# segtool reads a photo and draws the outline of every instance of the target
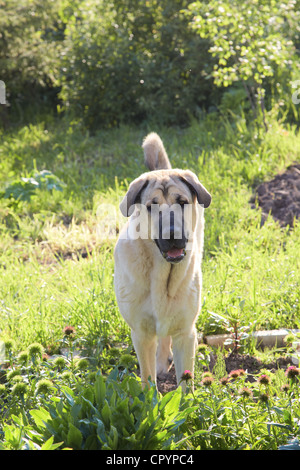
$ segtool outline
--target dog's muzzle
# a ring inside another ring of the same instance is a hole
[[[160,218],[159,225],[159,237],[155,241],[162,255],[167,262],[178,263],[184,259],[186,255],[186,249],[187,239],[184,234],[183,225],[179,234],[177,229],[175,233],[173,221],[175,221],[171,215],[170,225],[167,238],[163,237],[163,233],[161,220]]]
[[[184,247],[177,247],[173,245],[170,244],[169,248],[165,246],[164,249],[161,245],[160,240],[154,239],[156,240],[154,240],[164,259],[168,262],[174,263],[178,263],[184,259],[186,255],[186,252],[185,247],[186,243],[184,243]],[[168,240],[164,240],[165,243]]]
[[[174,263],[178,263],[184,259],[186,255],[186,247],[188,240],[185,235],[184,226],[184,214],[181,206],[175,207],[175,210],[168,208],[164,212],[155,206],[155,209],[158,211],[155,218],[156,220],[156,225],[155,236],[152,237],[166,262]]]

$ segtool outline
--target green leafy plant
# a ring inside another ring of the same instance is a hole
[[[16,202],[21,201],[29,201],[32,196],[35,195],[37,190],[53,191],[54,190],[59,191],[63,191],[64,184],[61,180],[50,171],[46,170],[43,170],[30,177],[23,177],[9,184],[1,195],[6,199],[12,200]]]
[[[41,358],[42,345],[34,343],[28,349],[25,362],[25,352],[14,357],[14,362],[1,377],[0,398],[1,413],[0,436],[0,448],[15,450],[35,449],[42,450],[66,449],[137,450],[212,449],[277,449],[284,445],[297,447],[299,436],[299,385],[300,369],[294,366],[272,373],[266,370],[251,378],[244,369],[233,370],[227,375],[223,354],[220,350],[212,373],[202,371],[194,377],[194,390],[183,395],[181,387],[161,395],[152,383],[149,388],[142,389],[140,380],[133,374],[118,367],[105,374],[92,367],[91,362],[85,361],[84,368],[75,366],[65,357]],[[191,380],[191,374],[186,370],[183,380]]]
[[[60,96],[65,110],[83,118],[86,125],[94,130],[101,126],[112,127],[123,122],[132,122],[137,123],[148,120],[169,124],[185,124],[200,111],[201,106],[206,106],[211,92],[211,81],[207,76],[208,63],[212,60],[207,51],[207,41],[196,35],[188,26],[188,21],[180,11],[188,5],[188,0],[164,1],[151,0],[143,3],[139,0],[132,0],[109,2],[93,1],[81,2],[79,15],[77,11],[69,18],[66,27],[61,72],[57,80],[61,88]]]
[[[62,4],[61,0],[55,3],[50,0],[46,0],[41,4],[35,0],[11,0],[1,4],[0,28],[2,32],[0,40],[0,58],[2,66],[1,78],[7,84],[7,101],[14,110],[18,120],[22,120],[26,111],[26,107],[37,110],[38,105],[56,101],[54,83],[59,68],[58,52],[63,36],[63,24],[59,17],[58,12]]]
[[[191,19],[191,27],[200,37],[209,39],[211,43],[209,52],[218,60],[211,71],[216,86],[227,87],[237,82],[243,86],[254,113],[260,108],[264,119],[265,115],[265,95],[269,78],[273,83],[282,68],[291,73],[296,62],[290,59],[295,57],[295,45],[289,33],[289,29],[299,21],[299,11],[295,2],[285,0],[279,4],[274,0],[260,1],[262,0],[232,1],[222,1],[197,1],[190,4],[187,13]]]
[[[176,442],[183,438],[180,428],[193,408],[186,405],[182,406],[181,387],[175,392],[171,392],[161,397],[153,385],[149,390],[142,391],[141,386],[133,376],[126,376],[121,382],[118,377],[118,370],[114,369],[106,379],[97,372],[94,385],[82,388],[79,394],[67,386],[62,387],[63,395],[60,399],[44,404],[42,408],[33,410],[30,413],[35,423],[27,430],[27,438],[31,437],[32,441],[39,446],[53,437],[55,443],[62,442],[64,446],[74,449],[96,449],[109,450],[126,449],[133,450],[166,449],[170,446],[176,446]]]
[[[226,333],[230,336],[225,340],[224,345],[229,347],[233,353],[237,353],[244,345],[249,336],[249,330],[251,327],[251,325],[244,325],[242,319],[241,311],[243,307],[245,302],[241,301],[238,307],[234,306],[229,306],[225,309],[225,313],[223,315],[213,312],[209,312],[208,325],[206,325],[206,329],[209,333],[209,329],[213,327],[215,332],[219,331],[225,334]]]

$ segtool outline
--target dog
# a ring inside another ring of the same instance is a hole
[[[197,344],[196,322],[201,306],[201,292],[202,276],[201,267],[204,232],[204,210],[211,204],[211,196],[192,171],[188,170],[172,169],[164,144],[158,134],[152,132],[144,139],[142,147],[144,151],[145,163],[149,170],[131,182],[124,198],[120,204],[121,213],[129,219],[120,232],[114,251],[115,268],[114,275],[114,284],[117,302],[121,314],[131,329],[132,340],[139,364],[142,384],[156,383],[156,377],[167,373],[174,361],[177,385],[186,388],[182,376],[187,369],[193,374],[194,370],[195,351]]]

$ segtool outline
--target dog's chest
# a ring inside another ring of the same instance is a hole
[[[175,335],[184,329],[193,322],[199,312],[201,287],[200,278],[197,276],[191,279],[191,274],[186,272],[179,277],[179,273],[171,269],[169,275],[155,277],[151,284],[151,300],[152,308],[156,321],[156,331],[158,336],[164,336]]]

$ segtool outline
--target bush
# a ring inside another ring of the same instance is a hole
[[[53,379],[42,378],[36,384],[36,378],[31,377],[29,384],[22,382],[20,375],[0,390],[0,401],[10,404],[10,416],[0,425],[0,449],[21,450],[30,449],[119,450],[224,450],[245,449],[252,450],[299,449],[299,368],[291,366],[285,370],[279,369],[274,373],[263,371],[254,377],[242,369],[233,370],[227,376],[223,354],[218,352],[218,362],[211,373],[198,370],[195,377],[196,387],[193,393],[182,394],[181,387],[162,396],[153,384],[149,389],[142,390],[140,382],[133,376],[115,369],[105,378],[99,371],[85,376],[78,375],[70,380],[68,386],[64,384],[66,370],[61,376],[54,375],[49,363],[48,372]],[[44,370],[41,366],[35,372]]]
[[[294,72],[299,69],[296,51],[298,37],[299,11],[297,2],[285,0],[279,4],[274,0],[247,0],[243,2],[227,0],[221,1],[196,1],[189,5],[186,12],[191,21],[190,26],[200,37],[209,39],[211,45],[209,52],[217,61],[212,71],[212,75],[217,86],[228,87],[234,83],[238,83],[243,86],[255,115],[259,107],[264,114],[266,101],[272,107],[274,97],[283,96],[282,92],[293,77]]]
[[[89,128],[111,127],[121,123],[150,121],[160,125],[187,125],[192,117],[199,117],[202,111],[226,107],[231,111],[231,105],[248,102],[255,108],[258,102],[270,107],[281,101],[297,117],[297,110],[291,99],[286,101],[286,93],[292,96],[291,81],[296,81],[299,75],[297,64],[297,48],[299,44],[299,13],[298,2],[285,0],[278,6],[275,0],[261,0],[241,2],[218,1],[190,2],[186,0],[150,0],[146,2],[139,0],[112,0],[108,2],[93,0],[60,1],[46,0],[41,4],[34,0],[12,0],[4,4],[0,21],[0,59],[2,67],[1,79],[5,83],[7,100],[22,118],[30,110],[31,116],[45,104],[56,107],[61,99],[64,110],[72,111],[70,115],[82,118]],[[3,105],[0,114],[7,110]],[[224,92],[228,94],[222,103]]]
[[[61,4],[61,0],[57,1],[47,0],[40,2],[36,0],[11,0],[1,5],[0,28],[0,50],[1,78],[6,84],[6,101],[18,110],[21,115],[24,110],[20,107],[28,104],[32,107],[39,103],[53,100],[57,92],[54,87],[54,82],[58,72],[58,49],[63,37],[64,26],[58,14]],[[45,90],[49,92],[46,97]]]
[[[113,126],[122,122],[132,121],[138,123],[144,120],[154,120],[158,123],[177,124],[186,124],[191,116],[197,114],[201,106],[213,101],[212,81],[207,76],[214,60],[208,55],[208,41],[199,37],[188,28],[188,21],[180,11],[189,3],[185,0],[171,0],[141,2],[137,0],[106,2],[95,1],[90,2],[83,2],[77,11],[68,22],[60,83],[62,87],[61,96],[66,107],[74,111],[77,116],[84,116],[86,122],[90,127]]]

